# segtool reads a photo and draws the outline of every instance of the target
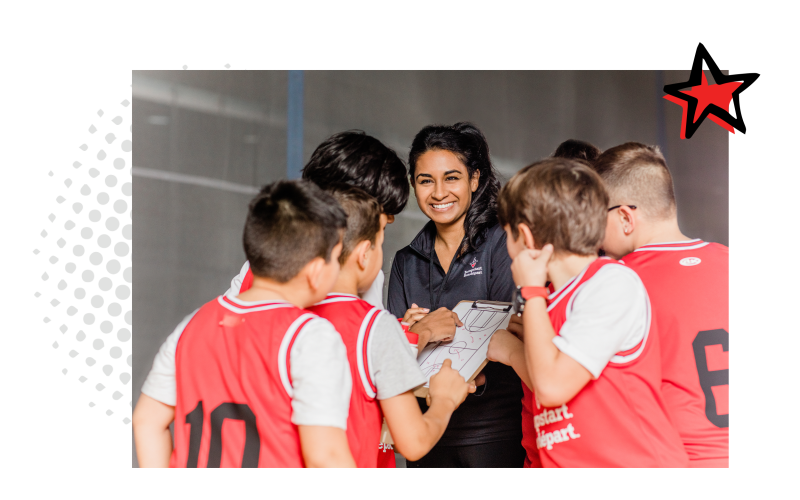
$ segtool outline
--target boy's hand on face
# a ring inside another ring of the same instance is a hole
[[[530,249],[526,249],[520,252],[514,259],[511,266],[512,273],[514,281],[518,286],[544,286],[547,280],[547,265],[553,253],[553,244],[547,244],[540,250]]]
[[[515,335],[519,340],[524,341],[523,328],[523,321],[521,316],[517,314],[512,314],[507,327],[507,331]]]
[[[520,351],[524,348],[522,341],[513,334],[506,330],[499,330],[495,332],[490,341],[487,352],[487,359],[510,366],[512,353],[516,351]]]
[[[463,324],[455,313],[443,307],[432,312],[428,313],[409,328],[411,332],[416,333],[420,335],[427,334],[427,342],[449,341],[453,340],[457,326],[463,326]]]
[[[441,369],[435,375],[431,377],[429,390],[430,404],[438,402],[443,402],[452,405],[453,412],[465,399],[469,393],[474,393],[476,389],[474,381],[469,383],[465,382],[464,377],[456,370],[451,368],[452,360],[446,359],[443,363]]]

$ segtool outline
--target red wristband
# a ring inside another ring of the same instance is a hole
[[[541,297],[547,299],[550,293],[548,288],[539,286],[527,286],[520,289],[520,293],[523,299],[527,301],[528,300],[537,297]]]

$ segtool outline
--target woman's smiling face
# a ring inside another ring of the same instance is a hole
[[[420,208],[430,219],[439,224],[448,224],[458,220],[465,215],[471,203],[472,195],[478,188],[480,172],[476,170],[470,179],[467,168],[458,158],[455,154],[445,150],[430,150],[421,155],[417,160],[414,175],[414,186],[417,202]]]

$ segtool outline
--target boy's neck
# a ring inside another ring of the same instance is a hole
[[[341,293],[359,296],[358,289],[359,291],[358,273],[350,267],[350,262],[348,260],[341,268],[337,279],[332,289],[331,293]]]
[[[572,278],[579,274],[585,267],[598,258],[596,255],[584,256],[573,254],[564,254],[559,256],[553,256],[547,266],[548,278],[553,285],[555,290],[559,290],[562,287]]]
[[[248,302],[259,302],[273,300],[286,301],[300,308],[304,308],[310,305],[309,300],[309,291],[303,288],[296,278],[284,283],[280,283],[270,279],[253,276],[253,280],[251,288],[239,294],[236,298]]]
[[[636,241],[636,248],[646,245],[660,243],[686,241],[691,239],[683,234],[680,230],[676,216],[663,220],[649,220],[644,227],[640,226],[642,231]]]

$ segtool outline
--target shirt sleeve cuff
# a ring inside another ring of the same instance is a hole
[[[560,336],[555,336],[552,341],[560,351],[570,357],[589,371],[594,379],[598,379],[606,365],[598,366],[596,360],[593,360],[591,356],[587,356],[564,338]]]

